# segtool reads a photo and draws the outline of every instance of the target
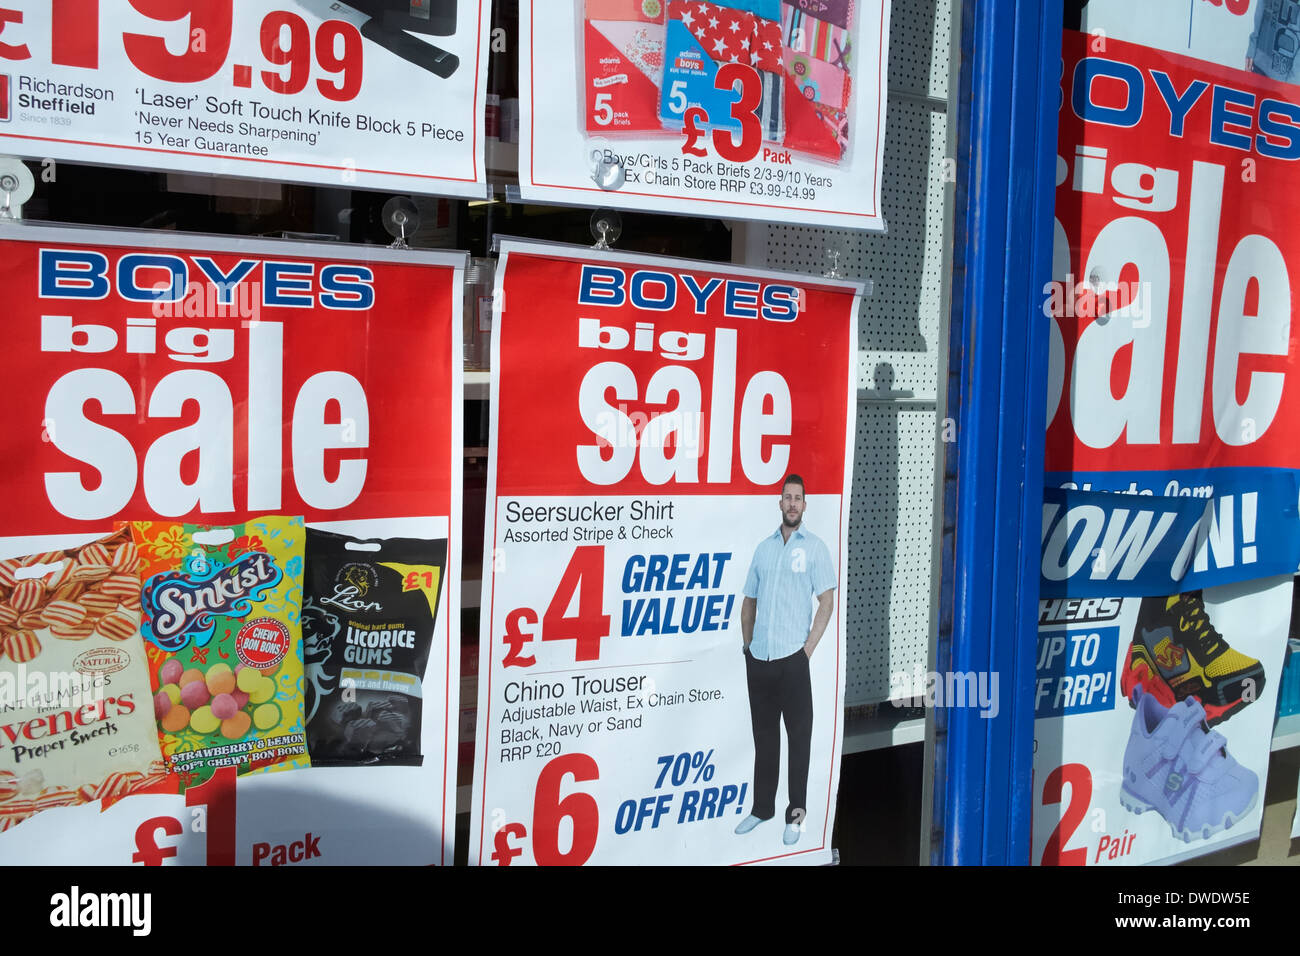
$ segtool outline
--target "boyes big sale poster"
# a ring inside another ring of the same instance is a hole
[[[1064,34],[1053,279],[1044,300],[1051,344],[1039,641],[1036,661],[1033,862],[1048,865],[1116,865],[1177,861],[1255,838],[1259,833],[1300,548],[1295,453],[1296,162],[1300,157],[1300,89],[1289,79],[1297,35],[1284,3],[1191,4],[1164,0],[1133,11],[1105,1],[1086,5],[1082,32]]]
[[[13,391],[0,436],[0,831],[0,864],[123,865],[451,864],[453,856],[458,655],[450,623],[458,619],[462,437],[459,337],[464,254],[17,224],[0,236],[0,281],[8,293],[1,372]]]
[[[507,241],[497,278],[489,475],[477,736],[469,859],[481,865],[822,863],[829,861],[843,730],[846,546],[855,414],[857,284],[713,264]]]

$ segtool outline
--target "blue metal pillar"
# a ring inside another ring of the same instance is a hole
[[[957,180],[947,398],[948,415],[956,420],[956,442],[946,454],[937,651],[937,670],[997,674],[999,695],[997,716],[981,717],[978,707],[954,708],[936,712],[931,862],[942,864],[1025,864],[1029,862],[1036,633],[1049,326],[1041,308],[1051,269],[1063,0],[964,0],[961,21]]]

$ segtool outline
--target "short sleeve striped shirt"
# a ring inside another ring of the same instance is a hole
[[[789,656],[803,647],[808,637],[813,617],[814,598],[837,585],[837,577],[829,551],[824,543],[801,525],[791,533],[788,541],[783,540],[780,528],[759,543],[753,557],[743,591],[745,597],[756,599],[756,615],[750,653],[755,660],[774,660]]]

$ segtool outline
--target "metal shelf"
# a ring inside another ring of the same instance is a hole
[[[860,753],[902,745],[923,742],[925,738],[925,718],[915,716],[913,710],[896,710],[888,705],[882,705],[876,715],[871,717],[850,717],[845,720],[843,754]]]
[[[490,372],[485,370],[465,370],[463,374],[464,384],[464,395],[466,400],[488,400],[490,396]]]

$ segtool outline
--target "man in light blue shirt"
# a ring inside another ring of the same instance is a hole
[[[744,835],[775,814],[775,798],[780,769],[780,725],[784,719],[789,747],[785,845],[795,844],[805,812],[813,713],[809,661],[828,624],[833,608],[837,577],[828,547],[801,524],[806,505],[803,478],[793,473],[783,483],[781,502],[782,523],[778,529],[757,545],[744,587],[741,620],[755,754],[752,813],[737,826],[735,832]]]

